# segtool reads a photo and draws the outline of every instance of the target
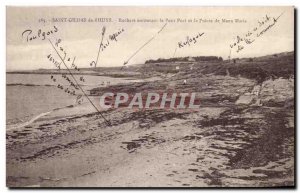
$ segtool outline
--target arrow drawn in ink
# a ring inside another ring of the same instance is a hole
[[[60,59],[75,82],[76,84],[80,89],[83,94],[88,100],[98,113],[104,120],[107,126],[111,126],[111,122],[105,118],[103,114],[98,109],[96,106],[89,97],[80,85],[71,71],[66,64],[64,60],[55,47],[50,39],[47,40],[50,42],[50,43],[52,47]]]
[[[136,51],[125,61],[124,61],[123,65],[121,69],[122,70],[125,65],[128,64],[129,61],[140,51],[148,44],[161,32],[162,32],[162,30],[166,27],[167,23],[165,23],[163,27],[152,37],[146,42]]]
[[[106,29],[105,26],[102,28],[102,31],[101,36],[102,34],[101,40],[98,51],[96,61],[97,62],[93,61],[89,64],[92,66],[93,66],[93,64],[96,69],[99,58],[100,52],[104,37]]]
[[[177,46],[174,51],[173,57],[173,59],[175,55],[177,50]]]

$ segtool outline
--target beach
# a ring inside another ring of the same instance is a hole
[[[139,79],[135,77],[136,81],[124,82],[103,86],[93,86],[89,89],[89,96],[96,99],[107,91],[131,93],[144,92],[154,92],[160,90],[171,90],[175,92],[195,92],[201,100],[200,108],[196,111],[167,109],[138,109],[122,108],[102,110],[102,115],[112,123],[109,127],[104,120],[87,100],[82,104],[58,109],[42,116],[26,125],[16,128],[7,129],[6,137],[7,159],[7,186],[12,187],[236,187],[247,187],[294,186],[294,132],[294,79],[292,71],[278,75],[273,69],[266,66],[260,75],[253,75],[256,69],[251,67],[250,71],[247,63],[225,65],[221,61],[211,65],[203,64],[194,65],[194,69],[187,68],[176,73],[170,74],[161,71],[151,74],[160,78],[152,79]],[[283,59],[287,57],[293,58],[293,53],[281,55]],[[273,78],[264,73],[270,71],[277,76]],[[270,58],[258,58],[267,62]],[[151,70],[144,69],[148,74]]]

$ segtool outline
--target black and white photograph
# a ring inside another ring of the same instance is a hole
[[[295,22],[296,10],[294,6],[6,6],[6,109],[5,141],[6,147],[6,187],[12,188],[216,188],[294,188],[296,183],[295,92],[296,59],[295,46]]]

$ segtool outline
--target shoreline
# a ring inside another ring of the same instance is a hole
[[[221,63],[205,64],[200,64],[192,69],[186,69],[160,80],[136,82],[106,87],[99,87],[92,89],[93,96],[97,97],[108,91],[115,92],[135,93],[140,92],[154,92],[162,90],[171,90],[175,92],[195,92],[201,100],[199,111],[195,112],[181,111],[171,111],[164,109],[111,109],[101,112],[113,124],[108,128],[104,121],[88,103],[65,110],[59,110],[42,118],[23,129],[6,132],[7,186],[12,187],[25,187],[29,186],[52,187],[191,187],[278,187],[295,185],[295,157],[294,150],[295,139],[294,72],[292,67],[283,72],[279,66],[286,65],[285,60],[280,61],[277,57],[276,63],[266,63],[262,66],[257,67],[251,63],[235,63],[225,64]],[[144,70],[151,72],[151,67]]]
[[[10,118],[9,120],[8,116],[6,122],[11,124],[7,124],[7,126],[12,127],[10,126],[14,125],[18,127],[18,125],[22,125],[26,122],[31,121],[29,120],[33,119],[41,114],[46,113],[50,111],[54,111],[58,109],[65,108],[72,105],[72,104],[67,104],[61,106],[53,109],[46,109],[45,111],[38,113],[27,115],[23,115],[22,117]],[[45,84],[37,85],[39,84],[19,83],[9,83],[11,84],[6,84],[6,89],[10,87],[19,87],[17,86],[23,87],[27,87],[29,90],[31,87],[34,88],[41,87],[41,88],[45,87],[45,88],[49,87],[54,88],[57,86],[55,85]],[[137,82],[154,81],[159,80],[161,79],[157,77],[154,77],[150,78],[141,79],[137,78],[131,78],[129,79],[125,78],[121,78],[122,80],[124,79],[129,82],[127,82],[123,83],[119,81],[121,83],[116,82],[116,83],[111,82],[113,83],[109,86],[117,85],[120,86],[125,86],[129,83],[131,82],[133,83]],[[87,92],[95,88],[98,88],[100,87],[95,85],[85,84],[86,85],[82,85]],[[107,86],[101,86],[100,88],[102,88],[107,87]],[[70,96],[70,99],[72,99],[72,96]],[[77,104],[73,104],[74,107],[74,105],[77,106],[75,105]]]
[[[152,109],[142,111],[129,109],[104,111],[104,116],[111,120],[113,126],[107,127],[99,116],[87,105],[79,111],[71,108],[80,113],[70,116],[61,116],[41,120],[33,124],[22,131],[13,132],[7,131],[7,182],[9,187],[28,186],[53,187],[84,186],[111,187],[116,183],[120,186],[217,186],[223,185],[234,186],[237,179],[246,186],[268,186],[272,184],[276,186],[287,185],[293,185],[293,159],[282,159],[289,156],[293,158],[293,125],[286,126],[285,122],[291,119],[290,124],[293,123],[293,111],[281,107],[253,106],[235,103],[244,91],[239,94],[232,99],[226,99],[225,95],[230,95],[243,84],[244,90],[251,89],[257,84],[247,79],[213,75],[202,77],[202,85],[207,81],[214,81],[214,86],[204,91],[202,86],[201,91],[203,104],[198,112],[180,112]],[[146,83],[133,83],[121,88],[130,90],[133,86],[136,92],[148,86],[148,90],[160,88],[156,85],[162,85],[161,81]],[[184,86],[177,83],[176,90],[183,89],[192,89],[193,82]],[[225,104],[216,104],[211,89],[216,93],[223,93],[216,98]],[[232,85],[229,91],[219,86],[226,84]],[[258,147],[272,147],[273,151],[266,151]],[[252,180],[245,180],[245,174],[252,176]],[[171,80],[164,86],[172,86],[171,82],[176,80]],[[29,169],[34,165],[36,169],[34,173]],[[120,88],[117,84],[109,89]],[[283,135],[287,141],[280,140]],[[82,112],[85,107],[88,112]],[[261,150],[259,154],[253,153]],[[275,119],[279,115],[281,119]],[[280,149],[286,146],[285,150]],[[66,111],[61,114],[66,115]]]

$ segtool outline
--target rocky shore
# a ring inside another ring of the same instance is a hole
[[[15,130],[8,130],[6,135],[7,161],[7,186],[12,187],[77,187],[93,186],[97,187],[236,187],[294,186],[294,146],[295,142],[294,113],[294,72],[290,71],[283,74],[269,70],[268,66],[261,67],[260,73],[249,67],[249,63],[227,63],[222,62],[209,65],[204,63],[171,75],[164,72],[155,72],[161,76],[162,80],[115,85],[104,88],[96,88],[91,90],[91,96],[99,96],[105,92],[124,92],[128,93],[147,92],[162,90],[170,90],[174,92],[195,92],[201,100],[201,106],[197,111],[164,109],[135,109],[121,108],[102,111],[103,115],[110,120],[112,126],[108,127],[100,116],[94,112],[88,103],[75,107],[76,114],[67,114],[68,110],[63,110],[55,116],[43,118],[23,128]],[[253,61],[270,63],[271,58],[259,58]],[[273,64],[277,70],[281,71],[277,64]],[[286,55],[276,56],[285,59]],[[248,73],[238,73],[248,71]]]

